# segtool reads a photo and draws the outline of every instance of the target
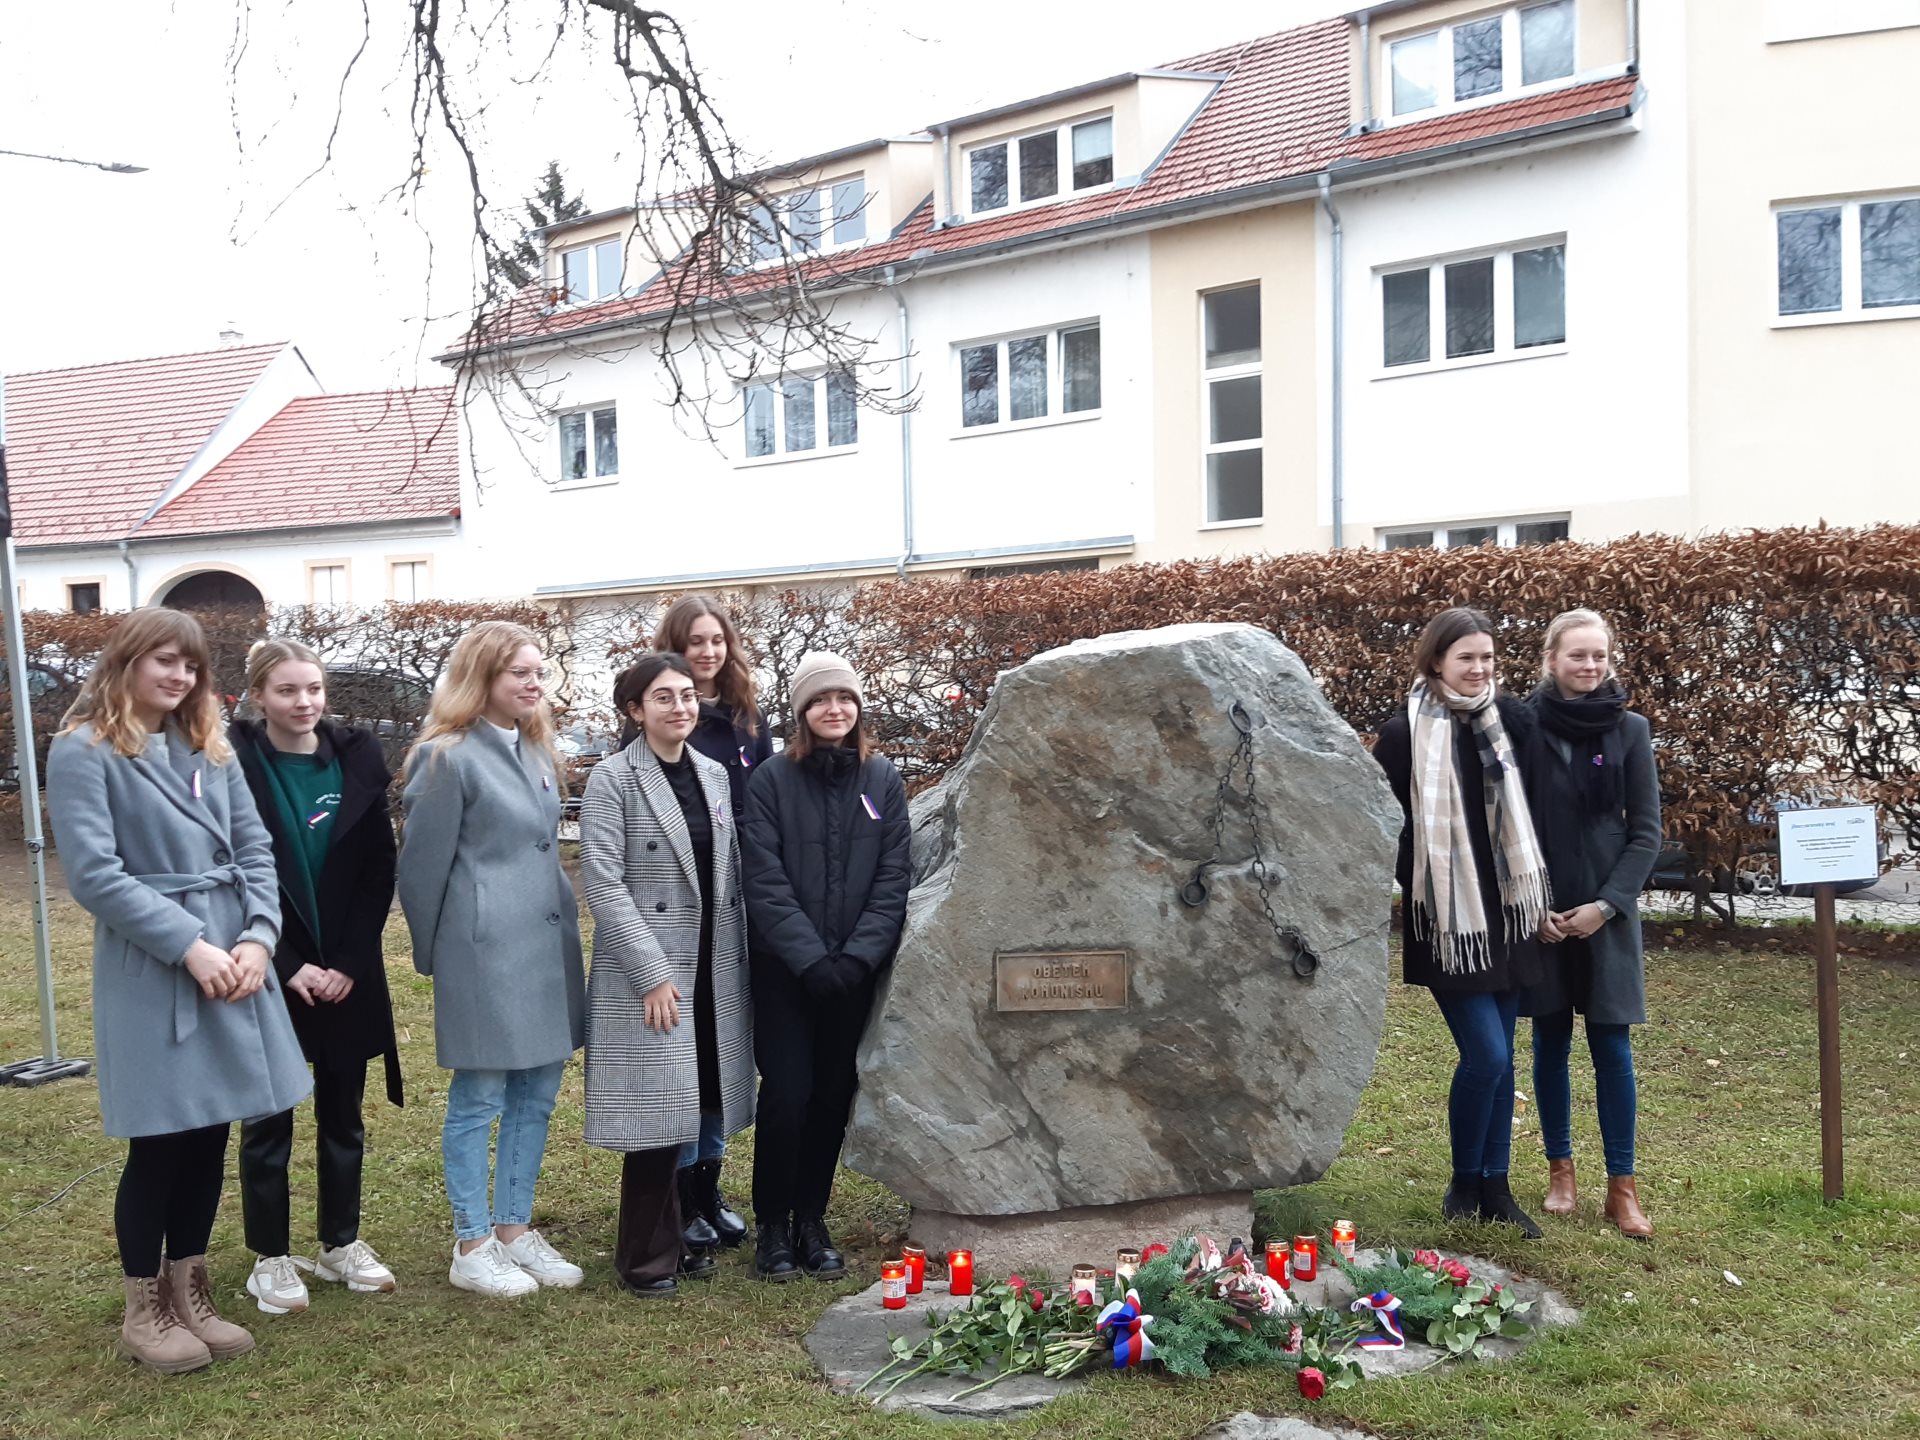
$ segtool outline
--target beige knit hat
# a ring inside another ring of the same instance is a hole
[[[844,658],[834,652],[809,652],[802,657],[790,685],[791,700],[796,717],[803,717],[811,701],[824,691],[842,688],[852,693],[864,710],[864,696],[860,680],[851,666]]]

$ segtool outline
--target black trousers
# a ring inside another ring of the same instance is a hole
[[[322,1244],[336,1249],[358,1239],[365,1137],[362,1113],[367,1061],[331,1061],[323,1058],[314,1063],[313,1106],[317,1138],[318,1238]],[[276,1256],[290,1252],[290,1199],[288,1177],[294,1134],[293,1110],[243,1124],[240,1171],[246,1243],[257,1255]]]
[[[787,1216],[824,1215],[857,1087],[856,1055],[875,996],[876,981],[870,980],[853,993],[823,1004],[810,998],[801,982],[776,959],[754,958],[752,966],[756,1061],[762,1077],[755,1123],[753,1205],[758,1223],[777,1223]]]
[[[683,1251],[683,1229],[677,1181],[679,1145],[625,1153],[623,1162],[614,1260],[618,1279],[635,1287],[676,1276]]]
[[[225,1123],[193,1130],[131,1139],[115,1201],[115,1230],[125,1276],[149,1279],[159,1274],[162,1257],[175,1261],[206,1253],[220,1201],[230,1126]]]

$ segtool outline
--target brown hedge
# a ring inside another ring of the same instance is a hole
[[[957,759],[998,672],[1047,649],[1099,633],[1193,621],[1244,621],[1269,628],[1302,656],[1339,712],[1367,737],[1403,698],[1411,640],[1432,612],[1452,603],[1476,604],[1495,616],[1502,649],[1502,684],[1519,694],[1533,687],[1545,623],[1562,609],[1591,605],[1615,622],[1624,676],[1657,735],[1669,834],[1686,842],[1701,866],[1726,865],[1765,842],[1776,799],[1846,795],[1880,804],[1897,842],[1920,827],[1920,526],[1860,530],[1796,529],[1688,539],[1650,534],[1599,545],[1565,542],[1540,548],[1318,552],[959,581],[882,582],[854,588],[772,587],[727,596],[759,660],[765,708],[783,734],[788,681],[805,650],[839,648],[868,676],[869,716],[916,788],[930,783]],[[558,697],[574,723],[606,729],[605,676],[648,642],[660,601],[568,607],[424,604],[363,611],[296,608],[273,617],[276,629],[304,637],[333,664],[398,673],[430,685],[464,627],[497,615],[533,625],[569,673]],[[28,615],[29,657],[79,674],[103,642],[113,616]],[[223,687],[238,692],[235,659],[264,622],[256,615],[211,617]]]

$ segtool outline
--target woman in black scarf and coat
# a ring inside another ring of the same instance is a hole
[[[1555,909],[1539,927],[1555,961],[1523,997],[1522,1012],[1533,1017],[1535,1091],[1550,1179],[1543,1207],[1551,1215],[1572,1215],[1577,1195],[1572,1149],[1569,1059],[1575,1012],[1583,1016],[1595,1074],[1597,1106],[1608,1178],[1604,1215],[1626,1235],[1645,1239],[1653,1231],[1639,1204],[1635,1178],[1636,1089],[1629,1027],[1646,1022],[1643,952],[1637,898],[1658,856],[1661,833],[1659,788],[1648,721],[1626,709],[1627,695],[1614,674],[1612,634],[1604,618],[1592,610],[1572,610],[1551,621],[1544,646],[1542,682],[1529,700],[1542,732],[1532,806],[1552,880]]]

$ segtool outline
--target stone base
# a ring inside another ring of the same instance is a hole
[[[957,1248],[974,1251],[978,1283],[985,1284],[1010,1272],[1044,1273],[1060,1284],[1065,1282],[1073,1265],[1083,1263],[1110,1270],[1120,1247],[1140,1248],[1152,1242],[1170,1243],[1188,1232],[1211,1235],[1224,1251],[1230,1238],[1237,1236],[1251,1244],[1254,1194],[1245,1191],[1070,1208],[1037,1214],[966,1216],[915,1207],[911,1215],[910,1240],[926,1249],[931,1260]]]

